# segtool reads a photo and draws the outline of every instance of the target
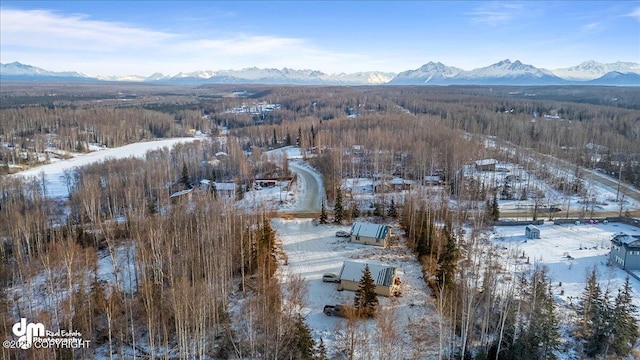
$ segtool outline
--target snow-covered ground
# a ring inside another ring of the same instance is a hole
[[[194,141],[203,139],[195,138],[173,138],[154,141],[136,143],[127,145],[121,147],[104,149],[85,154],[80,154],[66,160],[57,161],[46,165],[36,167],[13,175],[28,178],[36,178],[41,182],[43,174],[46,185],[46,196],[52,198],[65,198],[69,196],[67,184],[65,177],[65,171],[105,160],[109,158],[116,159],[131,157],[144,157],[147,151],[155,150],[167,147],[171,147],[176,144]]]
[[[22,317],[33,318],[43,311],[52,315],[52,321],[56,322],[60,320],[56,315],[61,311],[71,292],[78,290],[80,283],[87,289],[94,280],[94,274],[85,268],[85,258],[94,256],[91,249],[85,251],[77,247],[72,250],[67,248],[63,254],[55,254],[48,258],[43,259],[42,266],[34,265],[31,270],[39,272],[24,282],[16,282],[5,290],[7,295],[14,300],[12,313],[18,318]],[[107,289],[116,288],[126,293],[131,293],[137,290],[135,271],[135,248],[133,242],[124,242],[119,244],[114,244],[110,249],[104,249],[97,252],[97,264],[95,278],[98,282],[108,284]],[[69,287],[70,280],[72,276],[71,283],[76,285]]]
[[[614,295],[624,282],[628,274],[624,271],[614,266],[607,266],[609,257],[611,236],[616,233],[621,232],[635,235],[640,234],[640,229],[622,223],[566,225],[554,225],[551,221],[539,226],[541,239],[525,239],[525,226],[509,226],[495,227],[491,239],[494,244],[502,248],[505,259],[509,254],[519,257],[517,264],[515,269],[504,269],[508,271],[519,271],[536,263],[544,265],[549,269],[549,275],[552,281],[554,295],[559,304],[570,306],[576,304],[584,289],[588,272],[595,267],[597,271],[599,280],[602,287],[608,287]],[[636,306],[640,306],[640,281],[632,277],[630,281],[634,289],[636,296],[634,300]],[[513,259],[503,264],[514,264]],[[530,264],[526,265],[527,257]]]
[[[349,243],[348,239],[335,237],[335,232],[339,230],[349,231],[348,226],[314,225],[311,219],[296,219],[292,220],[274,219],[272,222],[287,257],[287,263],[280,266],[279,273],[283,283],[287,283],[289,275],[299,275],[304,278],[308,286],[307,303],[303,313],[315,339],[322,339],[330,352],[339,346],[342,331],[348,320],[324,315],[323,310],[324,305],[353,304],[354,292],[348,291],[337,291],[338,284],[322,282],[322,274],[330,272],[338,274],[344,260],[368,261],[395,266],[402,281],[400,297],[385,298],[379,297],[381,308],[392,311],[398,337],[395,346],[397,358],[411,358],[417,354],[419,358],[431,358],[437,350],[438,328],[438,317],[430,298],[430,291],[422,277],[421,269],[414,255],[402,244],[384,248]],[[375,320],[362,320],[363,334],[372,345],[378,332]]]
[[[556,207],[565,212],[568,208],[572,211],[578,211],[582,209],[589,214],[593,208],[594,214],[601,211],[616,212],[621,211],[638,209],[640,204],[627,196],[622,203],[615,200],[622,197],[617,191],[595,180],[587,174],[582,180],[586,195],[582,197],[578,195],[567,196],[555,189],[550,185],[522,167],[514,164],[501,162],[497,164],[498,171],[478,171],[470,166],[465,169],[465,176],[472,177],[489,187],[497,187],[499,196],[507,177],[510,178],[509,184],[515,199],[520,199],[524,189],[527,196],[526,200],[499,200],[499,206],[501,210],[513,211],[522,210],[531,210],[535,205],[534,195],[537,190],[545,195],[537,201],[540,207]],[[555,169],[558,174],[569,183],[574,181],[574,175],[561,169]]]

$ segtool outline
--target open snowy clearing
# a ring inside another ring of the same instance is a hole
[[[46,196],[52,198],[67,198],[69,193],[64,173],[69,170],[109,159],[120,159],[130,157],[143,157],[148,151],[160,149],[166,147],[170,148],[177,144],[182,143],[203,140],[202,138],[174,138],[129,144],[121,147],[104,149],[86,154],[79,154],[72,158],[37,167],[13,175],[28,178],[36,178],[41,182],[43,173],[46,186]]]
[[[565,305],[571,306],[576,304],[584,289],[588,272],[595,267],[598,274],[598,279],[603,289],[608,287],[614,295],[622,285],[629,274],[617,267],[607,265],[609,258],[611,236],[616,233],[621,232],[635,235],[640,234],[640,229],[635,227],[620,223],[567,225],[554,225],[551,221],[539,226],[541,239],[525,239],[525,226],[507,226],[495,227],[494,232],[491,236],[492,242],[503,249],[505,260],[510,254],[518,259],[511,258],[503,264],[515,264],[516,269],[504,269],[508,272],[521,269],[539,264],[544,265],[548,268],[553,287],[553,293],[560,306]],[[640,281],[630,276],[630,281],[636,295],[640,293]],[[634,301],[635,305],[640,307],[640,297],[636,296]],[[527,257],[530,264],[526,264]]]
[[[411,358],[418,353],[418,358],[430,358],[435,356],[437,350],[438,334],[438,318],[430,297],[430,291],[422,278],[421,269],[413,254],[402,244],[396,244],[386,248],[349,243],[348,239],[335,237],[335,232],[339,230],[349,231],[348,226],[314,225],[311,219],[296,219],[292,220],[274,219],[272,222],[287,257],[287,263],[280,266],[279,273],[283,283],[287,283],[289,275],[298,275],[304,278],[308,286],[307,303],[303,313],[315,339],[322,338],[330,354],[340,344],[341,330],[347,326],[347,319],[326,316],[323,312],[324,305],[346,304],[352,306],[355,293],[350,291],[337,291],[338,284],[322,282],[322,274],[329,272],[338,274],[344,260],[354,260],[395,266],[402,281],[400,297],[387,298],[379,297],[381,308],[392,311],[397,333],[401,343],[395,344],[394,353],[400,358]],[[374,344],[377,331],[375,320],[362,320],[363,334],[370,344]]]

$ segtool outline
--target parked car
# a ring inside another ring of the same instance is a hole
[[[340,230],[341,231],[337,231],[335,235],[337,237],[350,237],[350,234],[348,232]]]
[[[344,305],[325,305],[323,311],[325,315],[330,316],[336,316],[345,317],[345,311],[346,309]]]
[[[333,273],[325,273],[322,278],[323,283],[324,282],[328,282],[339,283],[340,281],[340,280],[339,276]]]

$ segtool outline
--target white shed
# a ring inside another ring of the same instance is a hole
[[[525,229],[525,237],[528,239],[540,239],[540,229],[533,225],[527,225]]]

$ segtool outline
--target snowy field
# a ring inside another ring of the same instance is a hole
[[[121,147],[104,149],[85,154],[79,154],[72,158],[65,160],[58,161],[45,165],[34,168],[12,175],[27,178],[36,178],[41,182],[43,174],[46,185],[46,196],[52,198],[68,198],[69,193],[64,175],[65,171],[84,166],[109,159],[119,159],[131,157],[143,157],[148,151],[160,149],[166,147],[170,148],[179,143],[191,142],[198,140],[202,140],[202,138],[175,138],[153,141],[136,143],[127,145]]]
[[[348,320],[324,315],[323,310],[324,305],[346,304],[352,306],[355,293],[350,291],[337,291],[338,284],[322,282],[322,274],[329,272],[338,274],[344,260],[367,261],[395,266],[402,281],[400,297],[387,298],[379,297],[381,307],[392,312],[400,342],[394,346],[398,358],[411,358],[417,354],[419,358],[432,358],[437,350],[438,332],[438,323],[436,311],[430,300],[430,291],[423,279],[420,267],[411,251],[402,245],[393,245],[387,249],[378,247],[348,243],[348,239],[335,237],[335,232],[339,230],[350,231],[348,226],[314,225],[311,219],[296,219],[292,220],[274,219],[272,223],[288,259],[287,264],[281,264],[280,271],[283,284],[287,282],[289,275],[296,274],[304,278],[308,287],[307,303],[303,312],[316,340],[322,338],[328,350],[339,346],[342,331]],[[374,343],[377,326],[376,320],[363,320],[363,334],[369,343]]]
[[[640,229],[622,223],[567,225],[554,225],[552,222],[548,222],[540,226],[541,239],[525,239],[525,226],[509,226],[495,227],[491,239],[493,243],[501,248],[505,257],[509,254],[519,258],[516,263],[513,258],[504,264],[512,264],[516,268],[504,269],[508,272],[521,270],[523,267],[532,266],[537,263],[545,265],[549,270],[549,274],[552,281],[554,295],[560,306],[570,306],[576,304],[584,289],[588,272],[595,267],[601,287],[611,289],[614,296],[629,274],[616,267],[607,265],[609,257],[611,235],[622,232],[632,235],[640,235]],[[640,282],[632,276],[630,280],[636,294],[635,305],[640,307]],[[524,265],[528,257],[530,265]]]

